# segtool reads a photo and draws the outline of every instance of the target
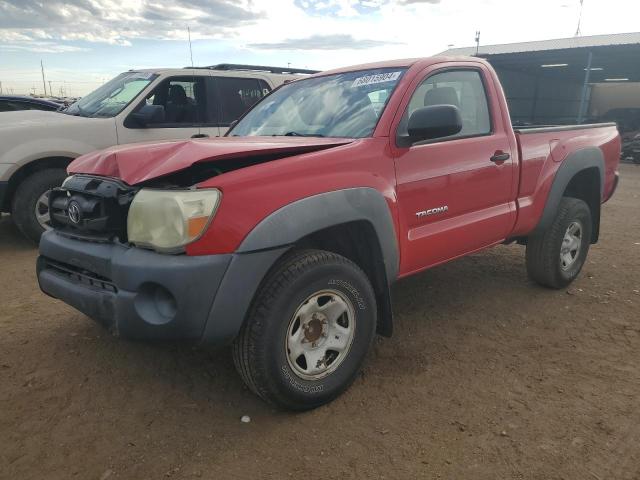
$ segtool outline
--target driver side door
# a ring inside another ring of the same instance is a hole
[[[215,137],[220,135],[217,119],[217,110],[215,106],[215,90],[209,76],[197,75],[189,75],[187,70],[185,75],[169,77],[163,80],[140,101],[136,106],[117,126],[119,144],[164,140],[176,140],[206,137]],[[145,121],[140,121],[139,116],[146,116]]]
[[[397,128],[395,164],[401,229],[407,236],[402,239],[401,274],[406,275],[503,241],[515,221],[514,184],[515,166],[511,144],[501,113],[496,87],[490,80],[489,72],[483,67],[476,64],[467,68],[447,68],[426,72],[415,89]],[[407,133],[407,123],[411,113],[419,108],[438,105],[454,105],[460,110],[463,130],[454,135],[413,143]]]

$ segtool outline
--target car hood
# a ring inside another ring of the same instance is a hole
[[[302,137],[225,137],[211,140],[193,140],[134,144],[114,147],[84,155],[73,161],[68,168],[69,174],[85,174],[105,176],[117,178],[130,185],[134,185],[171,174],[188,168],[197,163],[267,156],[270,160],[317,151],[351,143],[354,139]]]
[[[76,125],[80,123],[86,123],[87,118],[69,115],[54,111],[32,110],[21,110],[23,111],[0,112],[0,130],[4,129],[27,128],[37,128],[51,124],[61,125],[60,124]]]

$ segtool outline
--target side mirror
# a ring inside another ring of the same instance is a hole
[[[462,129],[462,120],[459,108],[453,105],[434,105],[420,108],[414,111],[409,119],[408,126],[408,132],[410,139],[413,143],[421,141],[445,137],[459,133]]]
[[[129,128],[144,128],[153,123],[162,123],[164,120],[164,107],[160,105],[144,105],[136,111],[130,114],[126,119],[125,126]]]

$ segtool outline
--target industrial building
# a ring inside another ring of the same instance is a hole
[[[630,33],[569,38],[509,44],[449,49],[443,55],[471,55],[486,58],[496,69],[501,79],[509,103],[513,124],[526,125],[584,123],[604,120],[617,122],[623,134],[640,130],[640,33]]]

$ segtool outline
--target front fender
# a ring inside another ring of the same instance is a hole
[[[381,193],[370,187],[359,187],[322,193],[296,201],[279,209],[264,219],[251,231],[238,248],[237,252],[242,253],[275,248],[292,244],[304,237],[325,228],[355,221],[367,221],[374,227],[383,256],[387,280],[392,283],[398,276],[399,262],[398,244],[393,221],[387,202]]]
[[[392,283],[398,276],[399,256],[394,226],[390,210],[384,197],[375,189],[362,187],[327,192],[302,199],[285,206],[274,212],[261,221],[247,236],[236,251],[221,284],[211,309],[203,337],[203,343],[219,345],[229,343],[237,336],[262,281],[274,264],[299,240],[322,229],[354,221],[368,221],[374,228],[381,249],[387,282]],[[390,291],[387,285],[381,298],[381,332],[389,337],[392,328]]]

